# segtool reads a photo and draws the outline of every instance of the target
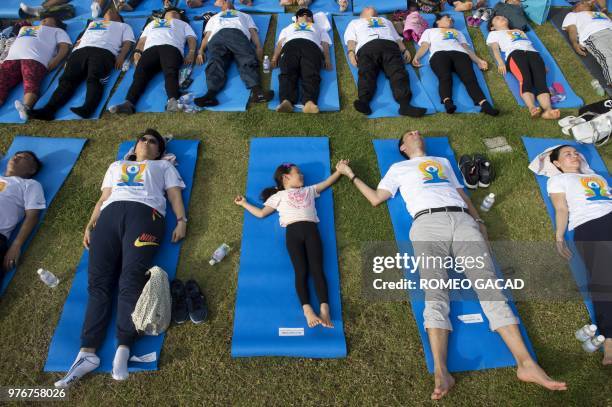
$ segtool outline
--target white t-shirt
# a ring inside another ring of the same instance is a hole
[[[568,229],[572,230],[576,227],[589,221],[606,215],[612,211],[612,191],[604,178],[598,175],[594,174],[563,173],[550,177],[547,183],[547,190],[548,194],[555,193],[565,193],[567,203],[569,211],[569,222]]]
[[[168,160],[148,160],[140,162],[122,160],[112,163],[108,169],[103,180],[102,189],[112,188],[112,192],[109,198],[103,202],[101,209],[116,201],[130,201],[143,203],[155,209],[164,216],[166,212],[166,202],[165,191],[170,188],[177,187],[184,189],[185,185],[178,171]]]
[[[47,207],[42,187],[38,181],[31,179],[26,179],[14,176],[8,177],[0,176],[0,233],[8,239],[14,229],[25,216],[25,210],[43,209]]]
[[[487,45],[497,43],[507,59],[512,52],[516,50],[537,52],[532,43],[523,31],[517,29],[515,30],[511,30],[491,31],[488,35],[486,41]]]
[[[179,19],[162,19],[156,18],[148,24],[143,32],[142,36],[147,38],[145,44],[143,51],[154,46],[163,45],[171,45],[177,48],[183,56],[185,44],[187,37],[197,37],[190,25]]]
[[[315,205],[315,198],[319,197],[319,193],[316,190],[316,185],[306,187],[289,189],[280,191],[269,197],[263,205],[276,209],[279,213],[279,221],[281,226],[285,227],[292,223],[302,221],[319,222]]]
[[[6,60],[12,60],[31,59],[39,62],[47,67],[51,59],[56,55],[58,44],[62,43],[71,44],[71,40],[66,32],[59,28],[37,25],[39,26],[25,26],[21,28],[14,42],[10,48]]]
[[[248,14],[233,9],[229,10],[223,11],[214,15],[207,23],[205,27],[205,33],[211,32],[209,40],[218,32],[223,29],[229,28],[230,29],[237,29],[243,32],[250,41],[251,37],[250,29],[258,29],[252,17]]]
[[[82,36],[78,45],[73,49],[76,50],[85,47],[94,47],[106,49],[116,56],[118,55],[123,43],[127,41],[131,42],[135,42],[134,34],[132,28],[127,24],[119,22],[101,20],[99,21],[92,21]]]
[[[589,11],[584,11],[580,12],[569,12],[562,23],[562,27],[565,31],[567,27],[572,25],[576,26],[580,44],[584,45],[585,41],[593,34],[605,29],[612,29],[612,22],[605,13]]]
[[[312,23],[292,23],[281,31],[279,36],[278,43],[283,43],[283,45],[294,39],[307,39],[317,44],[322,50],[322,44],[323,42],[331,44],[331,39],[327,32],[316,25]]]
[[[354,41],[357,43],[356,52],[358,52],[360,48],[369,42],[378,39],[396,41],[400,40],[401,38],[395,29],[393,25],[388,19],[381,17],[374,17],[370,18],[358,18],[351,21],[347,27],[344,36],[344,40],[347,45],[349,41]]]
[[[466,49],[461,45],[468,43],[463,33],[453,28],[431,28],[424,31],[418,43],[420,45],[426,42],[430,44],[429,53],[430,51],[430,57],[439,51],[457,51],[467,53]]]
[[[378,185],[378,189],[383,189],[389,191],[393,198],[399,188],[409,213],[412,217],[421,210],[448,206],[467,207],[465,202],[456,189],[464,187],[457,179],[448,160],[442,157],[425,156],[402,161],[392,165]]]

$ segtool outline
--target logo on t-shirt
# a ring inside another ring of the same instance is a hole
[[[301,32],[299,31],[306,32],[313,32],[313,24],[311,23],[295,23],[294,26],[294,31],[297,32]]]
[[[304,188],[297,189],[288,191],[288,204],[293,207],[297,209],[307,208],[311,205],[311,201],[308,199],[308,190]]]
[[[171,23],[173,19],[172,18],[166,19],[162,19],[156,18],[154,21],[152,29],[167,29],[171,28]]]
[[[423,176],[423,180],[425,184],[445,183],[449,183],[449,181],[444,173],[444,168],[439,162],[432,160],[428,160],[419,164],[418,168],[421,172]]]
[[[592,19],[595,20],[608,20],[608,18],[606,14],[605,13],[597,12],[592,12]]]
[[[443,40],[457,40],[459,39],[459,35],[457,30],[453,29],[441,29],[442,33],[442,36]]]
[[[41,27],[42,26],[25,26],[20,29],[18,36],[19,38],[24,37],[32,37],[36,38],[38,37],[38,33]]]
[[[88,30],[93,31],[107,31],[110,25],[110,22],[106,21],[95,21],[89,24]]]
[[[507,31],[508,34],[510,38],[511,42],[521,41],[524,40],[528,40],[527,36],[526,35],[523,31],[519,30],[514,30],[510,31]]]
[[[239,18],[237,10],[235,10],[231,9],[233,10],[228,10],[221,12],[220,17],[221,18]]]
[[[589,201],[607,201],[612,200],[610,193],[608,192],[608,188],[607,184],[603,178],[597,177],[584,177],[580,180],[584,188],[585,192],[586,199]]]
[[[146,164],[122,164],[122,173],[121,178],[117,184],[119,186],[139,187],[144,185],[143,179],[144,172],[146,168]]]
[[[6,188],[8,184],[4,181],[0,181],[0,192],[3,192]]]
[[[378,17],[373,17],[368,19],[368,28],[376,28],[374,29],[381,28],[385,28],[384,20],[382,18]]]

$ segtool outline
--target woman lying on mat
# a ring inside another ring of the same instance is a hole
[[[551,98],[546,79],[546,67],[542,58],[524,32],[519,29],[510,29],[508,19],[503,16],[495,16],[489,23],[489,34],[485,42],[492,48],[498,67],[499,74],[505,75],[509,71],[515,76],[520,85],[521,97],[528,108],[532,118],[541,117],[545,119],[558,119],[561,111],[552,108]],[[505,53],[506,61],[502,59],[500,50]],[[536,106],[536,99],[540,106]]]
[[[455,112],[457,108],[452,99],[452,75],[455,71],[463,83],[475,105],[481,105],[481,112],[495,117],[500,113],[487,100],[479,85],[472,64],[472,60],[482,70],[489,69],[486,61],[478,57],[470,47],[463,33],[453,28],[454,20],[450,15],[436,15],[435,24],[437,28],[431,28],[424,31],[419,42],[420,47],[412,61],[415,67],[421,67],[420,59],[429,50],[431,68],[439,81],[439,89],[440,99],[445,108],[447,113],[451,114]]]
[[[568,260],[573,257],[564,240],[566,229],[574,230],[574,241],[587,269],[588,288],[594,307],[596,319],[600,334],[605,336],[603,365],[612,365],[612,271],[612,191],[605,178],[593,173],[574,147],[563,145],[555,148],[550,152],[550,161],[561,173],[550,177],[547,184],[547,191],[555,208],[556,240],[558,253]]]
[[[118,295],[116,331],[118,346],[113,362],[112,377],[116,380],[125,380],[128,376],[128,362],[131,347],[137,335],[131,316],[137,301],[147,280],[146,274],[162,241],[165,229],[166,196],[178,221],[172,235],[172,242],[177,242],[185,237],[187,225],[181,191],[185,185],[178,171],[165,154],[165,139],[154,129],[148,129],[137,139],[133,152],[123,160],[112,163],[107,171],[102,184],[102,194],[85,229],[83,244],[89,250],[88,291],[89,297],[81,337],[81,348],[67,375],[55,383],[55,387],[67,387],[98,367],[101,361],[95,353],[103,344],[113,308],[113,295],[117,286]]]
[[[320,325],[329,328],[333,328],[329,305],[327,284],[323,269],[323,256],[321,239],[317,225],[319,221],[315,206],[315,198],[319,197],[320,193],[332,185],[340,178],[341,174],[337,170],[327,179],[315,185],[304,187],[304,177],[297,165],[288,162],[279,166],[274,173],[275,187],[267,188],[262,191],[261,197],[264,202],[264,209],[260,208],[248,203],[244,196],[238,195],[233,202],[245,209],[258,218],[262,218],[272,214],[276,209],[279,213],[279,220],[281,227],[286,227],[286,246],[294,268],[295,276],[295,286],[307,323],[310,328]],[[311,306],[308,289],[308,277],[309,273],[312,277],[320,306],[320,312],[318,316]],[[349,162],[342,160],[337,164]]]
[[[312,4],[313,0],[280,0],[280,6],[292,6],[296,5],[302,8],[303,7],[308,8]],[[338,4],[340,12],[345,12],[348,8],[349,3],[348,0],[336,0],[337,5]],[[314,0],[315,2],[318,0]]]
[[[41,20],[39,26],[23,26],[14,41],[5,60],[0,66],[0,106],[2,106],[8,97],[10,91],[22,81],[24,88],[23,102],[19,100],[15,100],[15,106],[22,120],[27,120],[29,111],[34,105],[40,95],[40,85],[46,74],[56,68],[69,52],[71,44],[68,34],[64,31],[65,25],[62,21],[54,17],[48,17]]]

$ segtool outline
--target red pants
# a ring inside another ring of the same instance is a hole
[[[24,93],[30,93],[39,94],[40,84],[47,72],[47,68],[38,61],[27,59],[21,60],[5,60],[0,66],[0,104],[4,103],[8,96],[11,89],[23,81],[24,89]]]

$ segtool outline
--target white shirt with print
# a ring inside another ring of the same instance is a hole
[[[547,191],[549,195],[553,193],[564,193],[566,198],[569,211],[569,220],[568,229],[572,230],[578,226],[592,220],[606,215],[612,211],[612,191],[604,178],[595,174],[564,173],[550,177],[547,182]]]
[[[86,30],[80,39],[78,45],[73,49],[76,50],[85,47],[93,47],[105,49],[109,51],[117,57],[124,42],[136,42],[132,28],[128,24],[112,21],[98,20],[100,21],[92,21],[88,26]]]
[[[210,41],[216,33],[225,28],[233,29],[237,29],[243,32],[250,41],[251,37],[250,29],[258,29],[252,17],[248,14],[233,9],[220,12],[210,18],[205,27],[205,33],[211,33],[209,40]]]
[[[517,29],[515,30],[509,30],[491,31],[488,35],[486,41],[487,45],[498,44],[501,50],[505,55],[506,61],[511,53],[516,50],[537,52],[531,41],[523,31]]]
[[[562,27],[565,31],[568,26],[575,25],[577,30],[580,44],[584,45],[586,40],[594,33],[607,29],[612,29],[612,22],[608,16],[605,13],[589,11],[584,11],[580,12],[569,12],[562,23]]]
[[[450,163],[447,159],[442,157],[425,156],[402,161],[392,165],[378,185],[378,189],[387,190],[393,198],[399,189],[408,211],[412,217],[420,211],[432,208],[454,206],[466,208],[467,205],[456,189],[464,187],[457,179]]]
[[[357,43],[355,52],[358,52],[360,48],[369,42],[378,39],[394,41],[395,42],[401,39],[390,20],[383,17],[373,17],[371,18],[358,18],[351,21],[348,25],[344,34],[344,40],[347,45],[349,41],[354,41]]]
[[[145,44],[143,51],[155,46],[164,45],[171,45],[177,48],[183,56],[185,44],[188,37],[197,37],[190,25],[179,19],[164,19],[156,18],[148,24],[143,32],[142,36],[147,38]]]
[[[322,43],[331,44],[331,39],[327,32],[319,27],[317,24],[309,23],[297,23],[297,22],[289,25],[282,30],[279,36],[278,43],[283,43],[283,45],[294,39],[306,39],[313,42],[322,49]]]
[[[319,219],[317,215],[315,204],[315,198],[319,197],[319,193],[316,190],[316,186],[307,186],[309,187],[294,188],[280,191],[268,198],[264,204],[277,210],[279,214],[279,221],[281,226],[285,227],[293,223],[301,221],[306,221],[318,223]]]
[[[15,40],[9,50],[6,60],[17,60],[28,59],[35,60],[47,67],[52,58],[57,54],[57,48],[60,43],[72,44],[70,38],[64,30],[59,28],[37,25],[39,26],[25,26],[21,28]]]
[[[140,162],[123,160],[112,163],[109,167],[103,180],[102,189],[111,188],[111,195],[102,205],[102,210],[113,202],[122,201],[129,201],[142,203],[155,209],[164,216],[166,212],[166,200],[165,191],[174,187],[185,188],[185,185],[177,169],[167,160],[148,160]]]
[[[430,51],[430,57],[439,51],[455,51],[468,53],[462,44],[468,44],[468,43],[463,33],[453,28],[431,28],[424,31],[418,43],[420,45],[426,42],[430,44],[429,53]]]
[[[26,210],[46,209],[46,203],[42,186],[38,181],[14,176],[8,177],[0,176],[0,233],[8,239],[16,226],[21,222],[25,215]]]

